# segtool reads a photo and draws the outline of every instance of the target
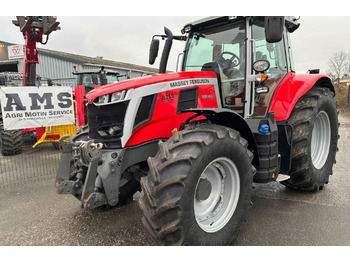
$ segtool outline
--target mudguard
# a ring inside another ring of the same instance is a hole
[[[335,92],[332,84],[330,79],[327,75],[321,74],[309,74],[297,75],[293,72],[287,74],[277,88],[274,94],[270,105],[269,112],[275,112],[275,121],[283,121],[288,119],[295,105],[301,96],[302,96],[314,86],[318,86],[327,87],[333,92]]]
[[[188,112],[192,112],[197,114],[187,119],[186,123],[195,118],[199,120],[198,116],[205,116],[211,123],[220,125],[235,129],[236,131],[240,132],[241,136],[248,141],[248,148],[254,153],[253,165],[258,166],[259,164],[259,157],[258,153],[257,146],[253,133],[249,125],[245,119],[237,113],[229,109],[221,108],[195,108],[189,109],[182,111],[182,113]]]

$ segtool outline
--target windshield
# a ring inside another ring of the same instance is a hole
[[[245,80],[245,41],[246,37],[245,28],[245,20],[229,25],[193,33],[190,37],[185,59],[184,64],[184,71],[214,71],[218,76],[221,99],[223,106],[231,109],[243,114],[243,108],[245,96],[244,90]]]
[[[76,77],[76,86],[81,85],[85,85],[85,89],[86,93],[87,93],[94,89],[94,85],[98,85],[99,86],[113,83],[117,82],[117,76],[112,74],[103,75],[99,74],[85,73],[87,74],[77,74]],[[106,76],[106,83],[104,80],[104,76]]]

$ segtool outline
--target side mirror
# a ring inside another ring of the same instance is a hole
[[[274,17],[270,16],[272,17],[265,17],[265,33],[266,41],[269,43],[275,43],[281,41],[283,33],[284,23],[285,25],[285,20],[283,16],[278,16]]]
[[[159,40],[157,39],[152,39],[152,41],[150,45],[149,58],[149,64],[152,65],[154,64],[155,60],[156,59],[158,55],[159,45]]]

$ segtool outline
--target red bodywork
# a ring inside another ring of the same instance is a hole
[[[216,74],[214,72],[206,71],[200,71],[196,72],[182,72],[163,74],[158,74],[152,75],[136,78],[131,79],[120,82],[102,86],[93,90],[86,95],[89,104],[92,104],[95,98],[108,94],[120,91],[134,88],[138,88],[154,84],[173,81],[177,80],[193,78],[216,78]]]
[[[75,99],[76,107],[76,112],[75,112],[78,117],[78,125],[80,126],[84,126],[85,124],[85,85],[80,85],[76,87],[73,94]]]
[[[272,99],[269,110],[271,112],[275,112],[275,120],[280,121],[287,120],[289,117],[295,105],[301,96],[302,96],[315,85],[316,82],[322,78],[330,79],[327,75],[319,74],[309,74],[297,75],[293,72],[288,73],[277,87]]]
[[[177,114],[178,99],[180,90],[196,87],[197,85],[190,85],[175,88],[167,89],[158,93],[156,102],[151,120],[134,130],[131,136],[125,146],[133,146],[155,139],[171,137],[171,130],[180,128],[180,125],[194,113]],[[329,78],[325,75],[314,74],[300,75],[296,75],[293,71],[285,76],[276,89],[269,107],[269,112],[275,112],[275,121],[282,121],[287,119],[299,98],[312,88],[319,79],[324,78]],[[185,79],[198,78],[217,78],[216,73],[208,71],[200,71],[198,72],[184,72],[153,75],[129,80],[100,87],[92,91],[86,95],[89,104],[92,104],[95,99],[100,96],[120,91],[125,90],[149,86],[155,84],[168,82]],[[205,85],[201,84],[198,93],[198,103],[197,108],[218,108],[215,86],[212,84]],[[205,97],[210,97],[210,99],[202,99]]]
[[[195,87],[194,85],[183,88],[180,88],[173,90],[161,92],[157,95],[157,99],[152,117],[150,121],[136,129],[125,146],[131,146],[140,144],[144,142],[160,138],[167,138],[171,137],[171,131],[174,129],[179,129],[180,125],[186,121],[194,113],[177,114],[178,98],[180,89],[182,90]],[[211,84],[209,85],[201,85],[198,91],[198,101],[197,108],[217,108],[218,106],[215,94],[215,87]],[[212,96],[212,99],[200,99],[204,96]],[[196,118],[196,120],[204,119],[204,117]]]
[[[34,70],[35,71],[36,69],[37,68],[33,68],[31,69],[30,66],[32,64],[39,64],[38,53],[37,47],[36,46],[36,42],[40,42],[41,44],[42,40],[43,30],[39,29],[40,30],[37,30],[38,35],[38,39],[32,41],[30,37],[31,33],[31,29],[29,27],[25,33],[25,42],[24,51],[25,55],[24,60],[24,70],[23,85],[26,86],[27,84],[26,85],[27,76],[30,74],[34,74],[35,77],[36,73],[37,72],[31,72],[30,70]],[[35,82],[35,78],[34,76],[34,80]]]
[[[178,129],[184,121],[194,113],[177,114],[178,99],[180,90],[196,87],[199,85],[194,84],[183,87],[177,87],[166,90],[157,94],[157,98],[152,117],[150,121],[136,129],[132,134],[125,146],[133,146],[155,139],[171,137],[171,131],[174,129]],[[178,80],[198,78],[211,78],[216,79],[216,74],[212,72],[199,71],[201,72],[184,72],[164,74],[160,74],[143,77],[103,86],[88,93],[86,96],[90,105],[97,97],[119,91],[148,86],[159,83],[169,82]],[[218,106],[215,90],[215,86],[212,84],[200,84],[200,87],[198,91],[198,108],[217,108]],[[210,99],[201,99],[204,96]]]

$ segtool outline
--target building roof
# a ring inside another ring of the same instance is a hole
[[[128,70],[152,73],[158,73],[158,69],[156,68],[149,67],[137,65],[129,63],[119,62],[111,60],[100,58],[102,57],[91,57],[75,54],[42,48],[38,48],[39,54],[40,54],[60,59],[83,65],[99,65],[97,66],[103,65],[105,66]],[[12,43],[1,41],[0,42],[6,45],[17,45]]]
[[[117,68],[130,70],[154,73],[158,73],[158,69],[144,66],[137,65],[129,63],[119,62],[111,60],[100,58],[102,57],[91,57],[64,52],[52,50],[40,48],[38,48],[39,54],[42,53],[41,54],[54,57],[63,59],[71,61],[78,64],[93,65],[101,65],[115,67]]]

